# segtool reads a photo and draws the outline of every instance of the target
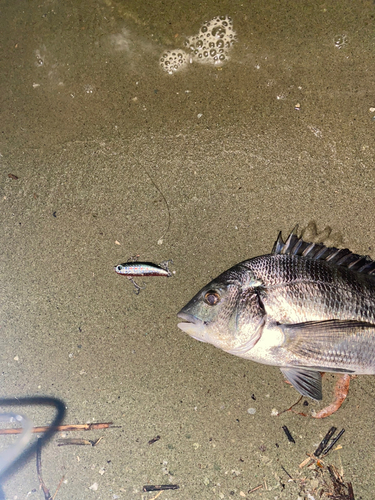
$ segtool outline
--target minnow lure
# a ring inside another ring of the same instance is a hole
[[[115,266],[115,273],[126,276],[133,284],[135,287],[135,293],[138,294],[140,290],[144,288],[139,285],[135,282],[134,277],[143,276],[160,276],[171,277],[172,273],[168,267],[169,262],[172,262],[172,260],[167,260],[169,261],[164,261],[158,265],[150,262],[138,262],[130,261],[126,263]]]

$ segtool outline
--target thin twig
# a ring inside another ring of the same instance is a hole
[[[282,470],[285,472],[292,481],[296,482],[294,479],[285,468],[281,465]]]
[[[91,441],[92,445],[93,446],[97,446],[99,443],[103,438],[102,436],[100,437],[96,440],[95,441]]]
[[[151,500],[155,500],[162,494],[164,490],[162,490],[158,492],[155,496],[150,499]]]
[[[299,397],[298,401],[288,408],[282,411],[277,413],[277,416],[279,416],[284,413],[290,411],[299,415],[306,416],[306,414],[302,413],[300,413],[294,412],[293,408],[297,405],[299,404],[303,397],[304,396],[300,396],[300,399]]]
[[[351,482],[350,482],[346,485],[348,486],[349,500],[355,500],[354,495],[353,488]]]
[[[73,445],[77,445],[79,446],[84,445],[97,446],[99,442],[104,438],[101,437],[96,440],[89,440],[78,438],[66,438],[58,439],[57,442],[57,446]]]
[[[52,499],[53,500],[55,500],[55,498],[65,478],[65,476],[62,476],[62,477],[53,496]]]
[[[57,446],[75,445],[79,446],[84,445],[88,445],[92,446],[92,441],[84,439],[78,438],[65,438],[61,439],[58,439],[57,442]]]
[[[263,484],[261,484],[256,487],[248,491],[248,494],[250,494],[262,488],[263,488]]]
[[[36,456],[36,460],[37,474],[39,479],[40,487],[42,490],[44,494],[45,500],[52,500],[52,498],[49,491],[44,482],[42,477],[42,473],[41,454],[42,442],[41,438],[38,438],[37,443]]]
[[[33,433],[40,433],[50,431],[54,431],[58,432],[65,431],[82,431],[102,429],[111,428],[116,428],[121,426],[113,426],[112,422],[107,423],[102,423],[82,424],[78,424],[54,426],[50,426],[34,427],[32,430]],[[22,433],[23,429],[21,428],[9,428],[7,429],[0,429],[0,435],[18,434]]]
[[[169,205],[167,200],[165,196],[161,190],[154,181],[149,173],[143,165],[143,169],[147,176],[150,180],[153,185],[162,197],[166,207],[168,215],[168,221],[167,226],[162,235],[159,239],[158,242],[163,241],[163,240],[165,236],[169,231],[171,223],[171,215]]]

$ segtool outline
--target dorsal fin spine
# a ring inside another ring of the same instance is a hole
[[[310,243],[305,249],[302,253],[302,256],[307,256],[310,251],[315,247],[315,243]]]
[[[297,225],[289,235],[285,242],[282,237],[282,233],[280,232],[272,250],[272,254],[277,255],[294,255],[313,260],[320,260],[328,262],[332,265],[346,268],[356,272],[373,276],[375,275],[375,262],[368,256],[364,256],[353,253],[347,249],[340,249],[333,247],[328,247],[321,243],[310,243],[306,242],[300,237],[296,233],[298,227]]]

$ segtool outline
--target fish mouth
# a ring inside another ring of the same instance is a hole
[[[179,318],[185,321],[176,325],[183,331],[195,339],[204,342],[208,342],[205,338],[205,324],[203,321],[191,314],[185,313],[180,311],[177,315],[178,319]]]

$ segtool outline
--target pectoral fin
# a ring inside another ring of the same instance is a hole
[[[281,371],[285,377],[301,395],[310,397],[316,400],[322,400],[322,380],[321,373],[318,371],[311,370],[304,368],[291,368],[287,367],[285,368],[281,368]]]
[[[375,350],[375,324],[353,320],[341,320],[333,319],[331,320],[306,322],[297,324],[285,324],[280,326],[285,336],[283,347],[289,353],[299,360],[302,366],[314,366],[315,370],[326,371],[333,371],[351,373],[355,371],[354,367],[359,365],[366,366],[372,366]]]
[[[292,339],[298,336],[304,336],[313,337],[322,341],[330,340],[333,338],[334,340],[349,336],[362,335],[369,333],[374,333],[375,329],[375,325],[371,323],[354,320],[346,320],[330,319],[332,320],[315,321],[293,324],[287,324],[281,325],[284,332]]]

